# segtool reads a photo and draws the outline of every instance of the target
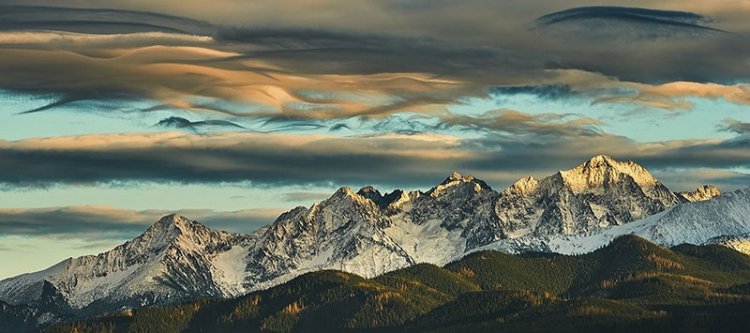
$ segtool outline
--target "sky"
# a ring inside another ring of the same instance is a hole
[[[278,0],[152,1],[130,0],[0,0],[0,261],[0,278],[42,269],[69,257],[102,252],[138,235],[161,216],[175,211],[215,228],[246,233],[272,222],[282,211],[323,200],[343,185],[357,189],[370,184],[383,191],[429,189],[455,170],[484,180],[498,191],[525,176],[543,177],[601,154],[642,164],[674,191],[691,190],[702,184],[714,184],[727,191],[750,186],[750,20],[750,1],[644,0],[634,1],[448,0]]]

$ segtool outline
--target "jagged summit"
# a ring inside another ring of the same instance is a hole
[[[440,183],[440,185],[444,185],[456,182],[473,182],[484,183],[484,181],[478,179],[472,176],[466,175],[466,176],[456,171],[453,171],[444,181]]]
[[[170,244],[203,243],[205,239],[210,238],[215,234],[226,234],[226,232],[213,230],[195,221],[175,213],[173,213],[163,217],[151,226],[140,236],[134,240],[143,246],[154,248],[162,247]]]
[[[661,183],[644,168],[631,161],[618,161],[611,157],[604,155],[598,155],[593,157],[589,160],[571,169],[558,172],[567,186],[576,192],[581,192],[602,187],[608,184],[625,180],[625,178],[632,178],[633,181],[645,190],[650,190]]]
[[[372,201],[378,205],[381,209],[385,209],[393,203],[404,197],[405,193],[401,190],[398,189],[384,195],[378,190],[371,186],[365,186],[358,191],[357,194]]]
[[[370,195],[381,196],[381,192],[372,186],[366,186],[364,187],[363,187],[356,193],[363,196]]]
[[[586,162],[584,164],[588,163],[589,164],[607,164],[611,165],[613,164],[620,163],[610,156],[606,155],[595,155]]]
[[[357,195],[351,188],[347,186],[342,186],[344,187],[340,187],[330,198],[347,196]]]
[[[537,190],[540,182],[531,176],[522,178],[513,184],[504,191],[504,193],[510,193],[525,194],[530,193]]]
[[[692,192],[681,192],[677,194],[683,198],[687,201],[692,202],[703,201],[712,199],[721,195],[721,191],[718,187],[711,185],[702,185]]]
[[[364,196],[357,192],[355,192],[349,187],[345,186],[340,188],[330,197],[324,201],[319,204],[313,205],[313,214],[316,209],[320,209],[320,207],[314,208],[317,206],[338,206],[355,204],[356,205],[363,205],[365,206],[373,204],[373,201]]]
[[[681,202],[679,198],[649,173],[646,169],[631,161],[619,161],[607,155],[597,155],[573,168],[562,171],[540,180],[529,177],[521,179],[501,193],[496,203],[495,210],[501,225],[505,226],[506,236],[510,238],[525,236],[530,234],[538,236],[560,234],[571,234],[590,231],[630,222],[664,210]]]
[[[492,191],[491,187],[485,182],[472,176],[464,176],[458,172],[454,171],[441,183],[427,192],[427,194],[434,197],[442,195],[447,189],[455,187],[459,185],[463,185],[462,188],[470,188],[475,192],[488,191]]]
[[[186,218],[174,213],[163,217],[153,224],[142,234],[133,240],[123,245],[132,248],[156,250],[165,247],[174,242],[182,235],[191,233],[194,228],[193,222]]]
[[[170,229],[189,230],[195,222],[187,218],[176,213],[174,213],[164,216],[152,225],[148,230],[155,229]]]
[[[458,172],[457,171],[453,171],[442,183],[443,184],[455,181],[463,181],[468,178],[467,177],[465,177]],[[473,177],[468,177],[471,178],[473,179]]]

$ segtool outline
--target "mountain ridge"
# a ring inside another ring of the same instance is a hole
[[[499,193],[481,180],[454,172],[439,184],[424,192],[396,190],[384,195],[372,186],[356,191],[343,186],[327,199],[308,207],[298,207],[282,214],[271,224],[252,233],[243,235],[211,230],[197,222],[174,214],[163,217],[135,239],[102,254],[69,259],[46,270],[0,281],[0,300],[16,305],[45,303],[41,290],[44,285],[74,310],[107,311],[150,304],[168,304],[199,297],[228,298],[280,284],[304,273],[328,269],[337,269],[370,278],[391,271],[421,263],[444,265],[477,250],[492,249],[510,253],[533,251],[573,253],[592,251],[624,233],[646,232],[657,219],[684,205],[702,205],[714,212],[714,218],[730,212],[719,206],[726,203],[736,210],[739,203],[721,198],[693,203],[670,191],[646,170],[633,162],[619,162],[607,156],[596,156],[582,164],[539,180],[527,176]],[[750,232],[750,224],[737,217],[729,221],[727,226],[713,230],[698,228],[700,236],[684,233],[687,240],[701,244],[717,236]],[[750,202],[750,197],[727,194],[727,198]],[[706,198],[714,192],[708,189],[702,192]],[[669,242],[673,240],[650,238],[657,242]],[[722,204],[711,206],[716,199]]]
[[[396,332],[449,331],[486,332],[571,331],[679,331],[686,327],[700,331],[742,331],[750,321],[746,315],[750,310],[750,257],[729,249],[713,246],[689,246],[663,247],[636,236],[626,235],[593,252],[578,256],[551,254],[510,255],[492,251],[476,252],[442,267],[429,264],[418,264],[371,278],[336,270],[323,270],[307,273],[274,287],[229,300],[203,300],[165,307],[146,307],[125,313],[52,327],[50,332],[95,331],[101,327],[126,331],[239,332],[256,331],[308,332],[313,331],[383,331]],[[700,306],[700,312],[686,309]]]

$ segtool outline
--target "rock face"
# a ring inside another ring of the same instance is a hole
[[[589,243],[597,245],[606,235],[582,245],[580,235],[598,235],[608,232],[628,233],[645,218],[674,216],[663,230],[651,229],[649,239],[669,245],[677,241],[705,241],[719,231],[731,234],[750,233],[747,225],[722,215],[736,210],[746,198],[734,196],[733,206],[710,206],[715,202],[731,202],[723,196],[714,200],[692,203],[687,198],[709,197],[715,192],[708,187],[691,196],[674,194],[642,167],[632,162],[620,162],[606,156],[597,156],[576,167],[539,180],[527,176],[499,193],[481,180],[454,172],[438,185],[424,192],[398,190],[384,194],[370,186],[356,192],[344,186],[326,200],[308,207],[298,207],[280,216],[268,226],[246,236],[211,230],[196,222],[174,215],[164,217],[140,236],[108,252],[66,260],[46,270],[0,281],[0,300],[15,305],[28,305],[63,312],[107,311],[125,307],[176,302],[197,297],[231,297],[284,282],[305,272],[323,269],[338,269],[369,277],[418,263],[445,264],[477,249],[490,247],[508,252],[533,251],[585,251]],[[678,230],[686,214],[708,221],[721,219],[729,224],[710,233],[703,231],[700,238]]]

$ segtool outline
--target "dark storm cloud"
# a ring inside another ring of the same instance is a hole
[[[643,145],[599,131],[596,120],[549,114],[535,117],[519,113],[496,111],[480,114],[450,114],[444,106],[464,103],[468,98],[528,94],[555,101],[570,98],[591,98],[594,104],[615,103],[662,109],[691,109],[690,97],[724,100],[739,104],[750,104],[750,90],[744,85],[730,84],[750,77],[747,56],[750,52],[745,32],[716,34],[709,17],[695,12],[606,7],[589,7],[560,11],[560,5],[540,5],[533,11],[508,3],[508,21],[472,19],[452,27],[461,34],[475,26],[482,27],[476,36],[429,33],[413,34],[393,23],[393,29],[369,29],[367,18],[361,18],[363,29],[355,29],[356,16],[347,16],[337,25],[258,24],[250,19],[241,26],[217,26],[200,21],[138,11],[15,7],[0,15],[0,28],[29,30],[29,35],[6,33],[0,51],[0,89],[49,97],[50,103],[27,111],[40,112],[62,108],[132,110],[131,102],[156,101],[156,105],[138,109],[144,112],[181,109],[222,114],[228,118],[249,117],[238,123],[223,120],[191,121],[184,119],[166,119],[164,124],[198,131],[212,127],[230,129],[247,121],[262,122],[268,131],[326,130],[350,134],[358,118],[372,123],[368,130],[412,136],[451,132],[486,135],[493,140],[461,140],[444,144],[415,140],[375,140],[375,145],[388,143],[393,151],[354,149],[369,144],[346,137],[325,152],[314,149],[332,144],[333,139],[305,143],[301,147],[280,145],[261,137],[247,137],[228,147],[215,147],[215,137],[197,141],[197,148],[155,144],[94,150],[16,149],[12,142],[0,151],[0,170],[23,170],[0,174],[0,181],[11,186],[41,186],[57,183],[104,183],[114,181],[201,182],[229,182],[250,180],[266,184],[305,182],[379,182],[427,184],[456,168],[505,180],[516,176],[510,166],[541,171],[553,169],[549,161],[553,155],[562,161],[554,166],[562,168],[598,153],[629,156],[663,169],[682,164],[695,169],[701,163],[686,156],[713,157],[709,148],[683,141],[685,157],[675,156],[676,147],[664,151],[675,160],[673,164],[642,154]],[[431,9],[428,2],[395,3],[385,6],[394,15],[408,14],[408,20],[441,22],[446,10],[459,16],[498,9],[489,2],[481,2],[484,10],[444,1]],[[40,33],[40,28],[98,33],[155,31],[168,32],[116,36]],[[707,146],[744,155],[742,142],[711,143]],[[721,155],[713,167],[732,167],[744,164]],[[524,26],[546,12],[552,12],[538,21],[544,34]],[[430,157],[402,155],[399,150],[432,152]],[[660,83],[675,80],[689,80],[719,84]],[[583,34],[571,34],[570,27],[583,29]],[[258,138],[265,146],[244,142]],[[202,34],[198,36],[171,33],[179,31]],[[640,38],[653,32],[660,38]],[[622,41],[634,32],[639,38]],[[441,158],[439,152],[447,152],[451,159]],[[575,140],[589,144],[580,148]],[[340,165],[352,165],[342,172]],[[51,164],[61,171],[49,171]]]
[[[129,239],[135,237],[163,216],[173,213],[177,213],[202,223],[212,228],[234,232],[249,232],[269,224],[281,213],[283,209],[259,209],[228,212],[220,212],[208,210],[182,210],[175,212],[163,210],[149,210],[137,211],[97,206],[73,206],[69,207],[35,208],[0,208],[0,235],[57,237],[64,238],[70,237],[96,240]]]

